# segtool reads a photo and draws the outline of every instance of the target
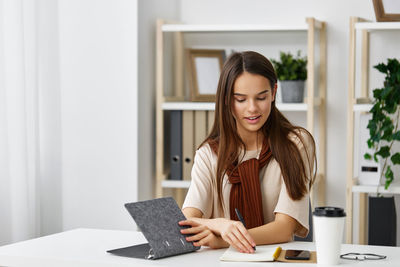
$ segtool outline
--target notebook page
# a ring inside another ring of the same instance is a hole
[[[273,261],[278,257],[281,250],[281,248],[279,247],[272,248],[269,246],[257,246],[257,248],[255,252],[251,254],[247,253],[242,253],[236,250],[235,248],[231,247],[226,250],[226,251],[220,258],[221,261],[246,261],[248,262]]]

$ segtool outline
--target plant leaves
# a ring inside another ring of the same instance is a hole
[[[377,143],[379,143],[380,139],[381,141],[380,134],[378,131],[374,136],[371,137],[372,142]]]
[[[367,126],[368,129],[370,129],[370,135],[373,136],[376,132],[378,127],[376,121],[377,120],[371,120],[373,119],[369,120],[369,122]]]
[[[383,73],[386,73],[387,71],[387,66],[383,63],[381,63],[376,65],[373,67]]]
[[[382,140],[385,140],[389,142],[391,141],[393,136],[393,132],[394,126],[392,121],[390,117],[386,116],[385,120],[383,122],[381,129],[382,132],[383,130],[383,134],[381,137]]]
[[[393,156],[391,150],[394,141],[400,141],[399,119],[400,105],[400,61],[395,58],[389,58],[386,63],[379,63],[373,67],[385,75],[382,88],[378,88],[373,90],[374,99],[372,108],[370,110],[372,117],[369,121],[367,126],[370,136],[367,142],[369,149],[379,148],[373,155],[368,153],[364,154],[364,159],[371,159],[371,156],[377,163],[380,156],[383,159],[390,157],[391,161],[394,165],[400,165],[400,152],[393,151]],[[386,190],[395,177],[389,165],[381,172],[386,176],[385,186]],[[383,145],[381,141],[384,141],[390,143],[387,145]]]
[[[370,148],[373,148],[374,144],[374,141],[370,139],[367,140],[368,148],[372,149]]]
[[[394,133],[392,137],[394,141],[395,140],[400,141],[400,131],[396,131],[398,132]]]
[[[381,96],[383,89],[375,89],[374,88],[373,93],[374,98],[380,100],[381,98]]]
[[[385,146],[381,147],[379,151],[374,154],[381,156],[382,158],[386,158],[390,156],[390,150],[389,146]]]
[[[391,160],[394,165],[400,165],[400,153],[398,152],[396,152],[392,157],[391,155]]]
[[[386,178],[390,178],[393,177],[393,173],[390,166],[387,166],[386,169],[385,176]]]
[[[385,189],[387,190],[393,180],[393,173],[390,166],[388,166],[386,167],[385,178],[386,178],[385,185]]]
[[[280,59],[279,61],[272,59],[270,60],[273,64],[279,80],[307,80],[307,57],[301,57],[301,53],[300,49],[297,53],[297,57],[294,57],[290,52],[286,53],[281,51],[280,54]]]

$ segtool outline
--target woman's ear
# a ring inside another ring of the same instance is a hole
[[[272,91],[272,101],[275,101],[275,99],[277,91],[277,84],[276,82]]]

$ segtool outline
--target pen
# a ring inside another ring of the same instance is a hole
[[[235,211],[237,216],[244,226],[246,229],[246,225],[244,219],[241,214],[239,210],[236,208],[235,207]],[[256,251],[256,246],[253,246],[254,251]]]

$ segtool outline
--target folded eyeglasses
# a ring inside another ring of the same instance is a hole
[[[350,260],[356,260],[360,261],[369,260],[379,260],[384,259],[387,257],[383,255],[374,254],[370,253],[347,253],[345,254],[340,255],[340,258]]]

